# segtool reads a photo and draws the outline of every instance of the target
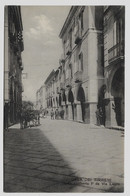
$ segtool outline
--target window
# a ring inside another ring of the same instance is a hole
[[[84,27],[83,24],[83,12],[81,12],[79,16],[80,23],[81,29],[82,31]]]
[[[72,79],[73,75],[72,64],[69,64],[70,72],[70,76]]]
[[[69,39],[70,49],[72,49],[72,28],[69,32]]]
[[[74,52],[74,72],[75,74],[78,70],[78,60],[76,58],[76,54]]]
[[[66,50],[66,41],[64,40],[63,44],[64,56],[65,58]]]
[[[83,55],[82,51],[79,55],[79,62],[78,71],[83,71]]]
[[[117,33],[116,31],[117,35],[116,34],[117,37],[117,43],[120,43],[123,39],[124,41],[124,23],[123,18],[120,18],[117,22]]]

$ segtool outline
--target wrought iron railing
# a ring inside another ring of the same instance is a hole
[[[124,55],[124,41],[122,41],[122,42],[115,45],[111,48],[108,50],[108,61],[109,63],[115,60],[120,57],[123,57]]]

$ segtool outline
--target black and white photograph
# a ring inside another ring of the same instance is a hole
[[[3,93],[3,193],[124,193],[124,150],[125,128],[125,16],[126,6],[122,4],[114,5],[96,5],[76,5],[23,5],[19,4],[13,5],[4,5],[4,27],[3,25],[4,38]]]

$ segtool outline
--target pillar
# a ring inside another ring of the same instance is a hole
[[[72,105],[70,104],[68,104],[68,120],[73,120],[72,111]]]
[[[95,103],[94,101],[93,103],[89,103],[90,105],[90,124],[97,124],[97,122],[96,113],[95,113],[97,109],[97,102]]]
[[[79,103],[81,102],[77,103],[77,121],[80,122],[84,122],[82,120],[82,116],[81,103]]]
[[[106,115],[105,126],[108,127],[117,126],[116,115],[115,110],[114,112],[114,107],[112,106],[116,105],[114,103],[114,99],[112,98],[108,98],[110,99],[107,99],[108,104],[106,104],[105,109]]]

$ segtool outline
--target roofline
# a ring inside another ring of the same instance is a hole
[[[59,36],[61,39],[63,37],[64,33],[65,30],[70,23],[71,20],[74,14],[78,8],[80,6],[72,6],[67,17],[61,30]]]
[[[55,70],[53,69],[47,78],[44,83],[46,85],[51,78],[55,75]]]

